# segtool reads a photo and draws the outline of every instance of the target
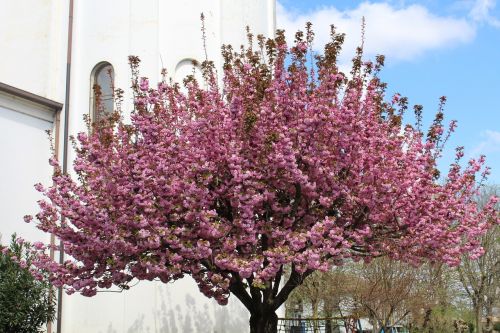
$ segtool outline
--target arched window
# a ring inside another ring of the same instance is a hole
[[[203,85],[204,83],[202,74],[198,62],[193,59],[189,58],[185,58],[179,62],[176,66],[175,71],[175,81],[181,84],[183,83],[183,81],[187,76],[194,75],[194,77],[198,82],[198,84]]]
[[[91,116],[93,121],[99,120],[113,112],[114,102],[114,70],[112,65],[107,62],[102,62],[97,64],[92,71],[91,78]]]

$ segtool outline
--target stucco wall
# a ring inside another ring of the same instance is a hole
[[[200,13],[204,12],[206,19],[208,57],[219,66],[221,61],[219,50],[222,43],[243,44],[246,39],[245,26],[250,26],[255,34],[273,35],[274,29],[274,0],[185,0],[179,1],[159,0],[75,0],[71,76],[69,134],[84,130],[83,115],[89,112],[91,91],[90,76],[95,65],[103,61],[112,63],[115,73],[115,86],[127,91],[130,86],[130,72],[127,55],[138,55],[142,60],[141,75],[150,77],[152,82],[159,80],[161,68],[165,68],[172,77],[177,69],[185,71],[179,63],[188,59],[204,60],[204,51],[202,47]],[[246,332],[248,325],[248,314],[234,298],[227,307],[220,307],[200,294],[190,277],[166,286],[155,282],[141,282],[130,290],[122,293],[100,293],[91,299],[76,295],[63,297],[62,333],[113,332]],[[69,0],[0,0],[0,48],[3,58],[0,64],[0,81],[48,98],[64,103],[65,89],[67,34]],[[20,172],[34,175],[22,180],[30,188],[19,193],[33,193],[31,185],[39,181],[49,184],[50,170],[44,160],[48,155],[48,147],[25,144],[20,141],[14,143],[13,150],[23,150],[28,157],[36,150],[45,152],[37,160],[25,164],[21,158],[18,162],[30,166]],[[26,194],[23,200],[16,199],[17,211],[29,212],[34,209],[35,196]],[[29,123],[25,120],[19,123],[19,135],[24,138]],[[30,225],[17,229],[22,233],[37,235]],[[126,93],[125,110],[131,106],[130,93]],[[4,166],[0,166],[0,175],[11,171]],[[0,118],[0,126],[9,126],[7,120]],[[12,177],[12,187],[21,180]],[[14,229],[2,227],[1,231]],[[75,156],[70,152],[70,160]],[[41,173],[33,173],[34,168]]]
[[[64,100],[64,83],[66,47],[67,23],[68,18],[67,1],[41,0],[22,0],[18,1],[0,0],[0,49],[2,53],[0,64],[0,82],[15,86],[47,98],[60,102]]]
[[[0,199],[2,216],[0,224],[1,243],[8,244],[13,233],[30,241],[42,240],[49,243],[50,237],[22,220],[24,215],[37,213],[38,209],[37,200],[42,198],[32,185],[39,182],[49,184],[52,173],[52,169],[47,162],[50,156],[50,142],[46,131],[54,129],[55,112],[30,102],[22,100],[13,96],[0,92],[0,153],[2,157],[0,167]]]

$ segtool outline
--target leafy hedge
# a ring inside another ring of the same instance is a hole
[[[0,244],[0,332],[5,333],[32,333],[45,332],[44,324],[55,319],[55,301],[50,285],[43,275],[39,275],[41,280],[35,279],[29,270],[31,264],[32,256],[29,250],[32,246],[13,235],[11,243],[9,247],[2,247]]]

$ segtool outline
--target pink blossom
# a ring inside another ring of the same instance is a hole
[[[441,182],[436,179],[440,145],[443,127],[438,120],[428,138],[418,129],[402,124],[405,99],[395,94],[392,104],[384,98],[384,83],[376,76],[356,74],[349,77],[341,73],[332,61],[336,56],[320,59],[316,74],[309,71],[305,54],[309,46],[303,41],[290,48],[278,38],[272,51],[272,66],[267,67],[259,52],[228,53],[221,79],[207,68],[205,85],[187,81],[184,91],[172,82],[161,82],[153,89],[146,78],[134,77],[134,109],[129,120],[111,116],[88,133],[76,135],[75,177],[61,173],[55,156],[50,163],[56,167],[51,187],[35,186],[44,196],[37,216],[37,227],[61,240],[70,261],[61,265],[41,253],[33,264],[40,270],[48,271],[55,286],[65,286],[86,296],[94,296],[98,288],[122,287],[133,279],[171,281],[190,274],[203,294],[225,304],[231,293],[241,293],[248,285],[266,289],[278,282],[283,266],[293,267],[293,278],[303,278],[315,270],[326,270],[347,260],[368,260],[374,256],[387,255],[416,265],[427,259],[456,265],[466,250],[474,257],[481,254],[478,238],[498,219],[493,202],[480,209],[473,201],[478,188],[475,181],[484,169],[484,159],[473,160],[464,169],[458,160]],[[362,73],[371,63],[360,62],[352,73]],[[457,160],[463,157],[463,149],[457,149]],[[37,244],[35,248],[43,253],[43,245]]]
[[[141,91],[143,92],[147,92],[149,89],[149,80],[146,78],[141,76],[139,86]]]

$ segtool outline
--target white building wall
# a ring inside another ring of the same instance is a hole
[[[42,0],[21,0],[17,1],[5,0],[0,0],[0,49],[2,53],[0,64],[0,82],[14,86],[46,98],[61,102],[64,98],[64,79],[66,68],[66,44],[68,13],[68,1]]]
[[[245,26],[250,26],[255,34],[273,35],[274,31],[274,0],[185,0],[176,2],[167,0],[74,0],[69,129],[70,135],[85,130],[83,115],[89,113],[91,91],[90,74],[95,65],[103,61],[112,63],[115,73],[115,86],[127,91],[125,109],[131,107],[130,92],[130,71],[127,55],[138,55],[141,59],[141,75],[150,77],[152,83],[159,81],[161,69],[165,66],[170,76],[178,76],[187,70],[178,64],[187,59],[204,60],[205,56],[202,44],[200,14],[205,13],[208,57],[221,67],[220,46],[225,42],[237,47],[246,42]],[[227,308],[203,297],[190,277],[168,285],[144,281],[124,293],[103,292],[92,298],[86,298],[77,294],[63,297],[62,333],[114,332],[209,332],[228,333],[248,331],[248,313],[233,296]],[[69,0],[0,0],[0,48],[3,60],[0,64],[0,81],[48,98],[64,103]],[[14,188],[23,181],[29,189],[18,188],[20,194],[34,192],[31,185],[39,181],[49,185],[51,171],[47,163],[48,147],[27,144],[29,129],[29,120],[19,120],[16,133],[27,140],[13,141],[12,151],[27,151],[26,155],[16,157],[16,164],[30,165],[26,170],[17,170],[19,178],[3,178]],[[36,198],[27,194],[24,200],[11,198],[18,206],[13,212],[13,220],[33,211]],[[1,225],[0,232],[15,230],[19,233],[41,238],[46,241],[46,236],[37,234],[32,225],[13,224],[8,227]],[[36,161],[23,161],[35,150],[41,154]],[[14,128],[7,120],[0,118],[0,126]],[[1,165],[0,174],[5,175],[13,171]],[[7,199],[5,195],[0,198],[3,206]],[[70,148],[70,161],[75,157]],[[5,135],[15,135],[7,131]]]
[[[2,157],[0,169],[0,198],[2,217],[0,224],[1,243],[7,245],[10,241],[11,235],[15,233],[19,236],[31,241],[42,240],[48,243],[51,237],[23,221],[23,216],[29,214],[35,214],[38,210],[37,200],[41,200],[41,195],[35,190],[33,185],[39,182],[50,183],[52,169],[47,162],[50,156],[50,142],[46,130],[54,130],[55,111],[4,93],[0,92],[0,153]]]

